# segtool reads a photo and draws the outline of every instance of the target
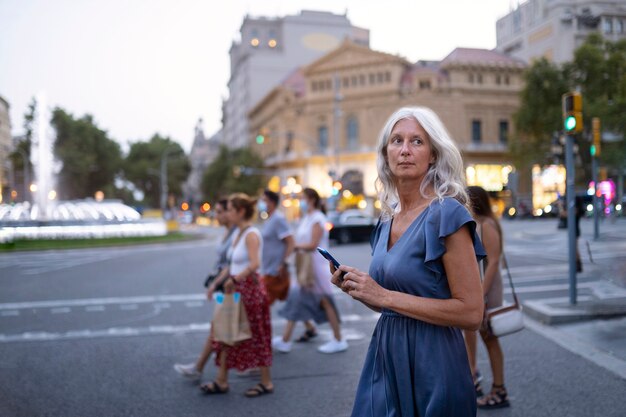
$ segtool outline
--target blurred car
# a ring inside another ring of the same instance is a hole
[[[329,238],[336,241],[341,244],[344,244],[356,241],[365,241],[369,240],[371,234],[378,220],[361,210],[351,209],[340,212],[333,212],[329,213],[328,218]]]

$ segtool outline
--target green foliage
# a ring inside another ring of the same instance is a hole
[[[65,199],[72,199],[92,197],[97,190],[112,189],[115,177],[119,173],[122,162],[122,154],[119,144],[108,137],[107,132],[98,128],[91,115],[85,115],[79,119],[57,107],[53,112],[51,123],[57,134],[53,153],[62,166],[57,178],[57,185],[59,197]]]
[[[516,160],[517,165],[524,167],[531,163],[542,163],[547,162],[553,132],[561,130],[562,123],[561,102],[561,95],[568,90],[562,71],[557,66],[543,57],[526,70],[524,75],[525,87],[521,93],[521,105],[519,110],[514,116],[516,132],[510,143],[510,149]]]
[[[580,159],[582,164],[577,171],[579,179],[587,181],[591,176],[590,167],[591,120],[594,116],[601,118],[602,130],[624,135],[626,131],[626,66],[626,39],[614,43],[606,40],[600,34],[593,34],[575,51],[573,61],[565,64],[560,68],[544,59],[537,61],[526,70],[525,77],[526,84],[521,93],[521,103],[519,111],[515,114],[516,133],[511,142],[510,151],[520,166],[526,166],[531,163],[547,163],[551,160],[550,149],[551,139],[555,132],[562,131],[561,95],[567,92],[580,89],[583,100],[583,109],[584,131],[578,141]],[[602,143],[601,161],[602,165],[618,169],[626,167],[626,140],[610,143]]]
[[[250,148],[243,148],[232,150],[228,149],[226,146],[222,146],[218,155],[214,162],[208,167],[204,174],[202,182],[202,190],[205,196],[210,202],[214,202],[235,192],[242,192],[253,196],[258,194],[266,182],[264,176],[260,174],[263,170],[264,164],[262,158]]]
[[[136,142],[131,144],[129,153],[124,163],[124,170],[126,179],[132,182],[136,188],[144,193],[146,203],[153,207],[159,207],[161,190],[160,181],[161,158],[165,155],[167,159],[167,173],[168,193],[178,199],[182,194],[182,184],[187,178],[191,169],[190,162],[179,144],[166,137],[156,134],[147,142]]]

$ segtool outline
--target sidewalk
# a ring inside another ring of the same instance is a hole
[[[555,325],[604,318],[620,317],[626,315],[626,251],[609,256],[601,251],[602,247],[608,245],[623,245],[626,241],[626,219],[621,218],[614,221],[606,220],[601,223],[598,241],[593,239],[593,219],[587,219],[581,223],[582,233],[578,243],[582,257],[594,259],[594,263],[585,263],[583,272],[577,276],[582,277],[587,276],[601,278],[591,286],[592,296],[579,296],[575,305],[571,305],[568,299],[559,298],[527,301],[523,303],[526,314],[544,324]]]

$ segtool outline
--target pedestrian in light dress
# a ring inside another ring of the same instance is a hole
[[[272,363],[270,311],[266,293],[257,271],[260,266],[263,242],[260,231],[252,225],[256,201],[244,194],[238,193],[231,196],[228,203],[228,214],[232,222],[238,229],[237,235],[230,250],[231,255],[228,276],[221,281],[226,293],[236,292],[240,293],[250,326],[252,337],[233,346],[229,346],[219,342],[214,342],[213,348],[216,353],[216,363],[219,368],[215,381],[200,385],[204,394],[223,394],[229,391],[228,378],[228,370],[234,368],[240,371],[259,367],[262,381],[245,392],[246,397],[255,397],[272,393],[274,388],[271,378],[270,369]],[[210,288],[206,295],[211,299],[214,288]]]
[[[476,225],[467,208],[463,165],[460,153],[436,114],[426,107],[400,108],[388,120],[382,130],[378,143],[378,188],[384,216],[372,235],[372,259],[368,273],[343,264],[333,274],[332,282],[353,298],[382,313],[373,334],[357,390],[352,413],[354,417],[409,416],[432,417],[467,417],[476,415],[476,398],[461,329],[478,329],[483,317],[482,291],[477,260],[485,256],[476,231]]]
[[[317,246],[328,247],[329,240],[326,225],[327,221],[319,194],[313,188],[304,188],[299,210],[305,213],[299,225],[295,235],[296,245],[294,250],[308,253],[312,256],[313,270],[312,285],[308,287],[299,285],[292,287],[286,303],[280,314],[288,321],[282,336],[275,337],[272,341],[273,347],[280,352],[286,353],[291,350],[291,338],[297,320],[305,322],[306,332],[299,340],[308,340],[317,334],[315,328],[311,322],[313,320],[319,324],[328,321],[333,331],[333,339],[318,347],[318,351],[322,353],[335,353],[345,351],[348,347],[347,340],[342,339],[339,314],[335,304],[330,281],[331,276],[326,261],[316,250]]]

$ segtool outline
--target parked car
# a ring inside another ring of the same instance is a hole
[[[377,221],[375,218],[362,211],[354,209],[350,209],[342,212],[331,212],[328,216],[329,238],[336,241],[341,244],[344,244],[355,241],[368,241]]]

